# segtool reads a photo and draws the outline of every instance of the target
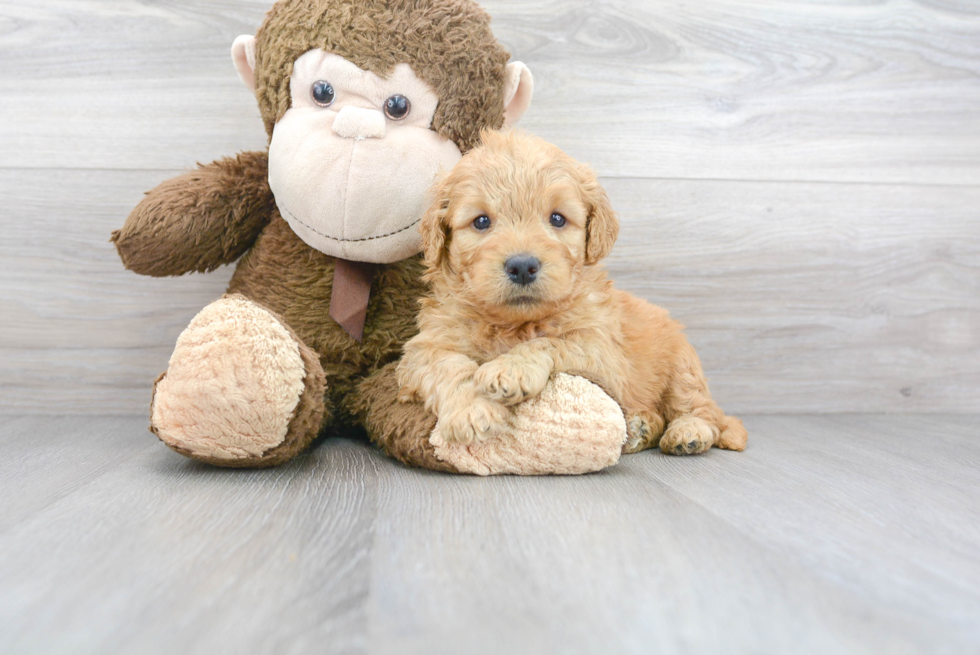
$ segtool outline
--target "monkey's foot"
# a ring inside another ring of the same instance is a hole
[[[315,437],[324,417],[324,375],[317,356],[272,312],[238,294],[224,297],[203,309],[179,337],[167,371],[157,380],[151,405],[151,430],[170,448],[189,457],[219,466],[242,467],[270,466],[286,461],[305,448]]]
[[[577,474],[593,472],[616,464],[627,437],[626,421],[621,407],[596,385],[581,377],[557,373],[539,395],[529,399],[514,408],[513,427],[509,434],[468,445],[446,441],[436,427],[429,439],[437,457],[460,472],[482,475],[515,474],[522,475]]]

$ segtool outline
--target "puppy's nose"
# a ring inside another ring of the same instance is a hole
[[[522,286],[534,282],[536,275],[540,268],[540,261],[535,257],[524,254],[509,257],[504,266],[506,271],[511,281]]]

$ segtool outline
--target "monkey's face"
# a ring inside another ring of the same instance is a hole
[[[316,48],[300,56],[294,63],[290,80],[291,106],[274,127],[269,153],[269,181],[282,217],[307,244],[327,254],[345,259],[376,263],[396,262],[421,251],[418,224],[424,211],[427,190],[442,168],[449,171],[462,156],[456,144],[430,129],[439,100],[435,92],[413,72],[409,64],[399,64],[386,80],[341,57]]]

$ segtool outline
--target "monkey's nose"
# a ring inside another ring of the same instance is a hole
[[[369,138],[384,138],[386,130],[386,121],[384,116],[380,111],[351,106],[346,106],[340,110],[333,122],[333,131],[342,138],[362,139]]]
[[[504,265],[505,270],[510,280],[516,284],[524,286],[533,283],[540,268],[540,262],[537,258],[530,255],[520,254],[509,258]]]

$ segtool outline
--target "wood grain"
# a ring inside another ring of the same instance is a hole
[[[608,180],[606,185],[624,226],[608,267],[621,286],[667,308],[687,326],[690,338],[699,351],[716,395],[726,405],[743,412],[975,411],[980,379],[980,189],[863,185]]]
[[[757,179],[974,184],[980,180],[980,10],[968,1],[933,3],[725,0],[638,2],[631,0],[549,0],[537,2],[487,0],[498,37],[535,72],[536,95],[525,125],[597,166],[604,175],[709,179]],[[179,168],[266,143],[253,100],[238,82],[227,52],[236,35],[255,31],[270,0],[138,2],[23,0],[0,5],[0,56],[7,64],[0,73],[0,143],[6,167]]]
[[[152,440],[133,433],[133,420],[116,421],[90,416],[49,417],[42,425],[28,417],[13,417],[0,422],[0,492],[5,500],[0,506],[0,534],[131,459],[153,447]],[[91,437],[99,438],[99,447],[93,448]]]
[[[980,376],[980,10],[965,0],[926,2],[831,2],[559,0],[528,2],[488,0],[497,35],[536,72],[536,98],[525,125],[597,167],[623,219],[623,237],[608,264],[622,286],[665,306],[688,325],[719,399],[731,412],[974,411]],[[221,293],[231,271],[169,280],[141,279],[123,271],[106,240],[148,188],[196,163],[266,144],[256,107],[228,61],[228,46],[236,35],[254,31],[271,0],[169,0],[151,3],[102,0],[16,0],[0,3],[0,227],[0,411],[119,413],[146,411],[150,381],[165,368],[175,338],[196,312]]]
[[[871,604],[886,603],[912,617],[923,603],[943,603],[956,599],[946,618],[962,638],[980,640],[980,549],[980,512],[974,500],[980,488],[980,456],[974,448],[980,429],[961,418],[923,416],[895,418],[888,421],[864,415],[753,418],[749,429],[761,435],[765,443],[752,457],[703,460],[701,470],[667,458],[656,468],[650,459],[637,459],[634,464],[646,467],[665,484],[762,542],[781,556],[799,560]],[[769,495],[763,489],[778,484],[782,493]],[[938,552],[942,552],[943,563],[935,562]],[[873,554],[884,548],[881,558]],[[783,518],[773,523],[773,514]],[[942,588],[933,585],[942,578]]]
[[[222,471],[196,465],[166,450],[145,429],[150,382],[166,365],[175,338],[198,310],[222,292],[231,270],[157,281],[124,272],[108,239],[146,189],[196,163],[267,144],[254,101],[238,81],[227,54],[235,35],[254,32],[272,0],[7,0],[0,10],[0,498],[0,652],[143,653],[715,653],[959,653],[980,651],[980,485],[975,414],[980,385],[980,8],[966,0],[878,1],[484,0],[499,38],[535,72],[536,98],[523,124],[597,167],[623,221],[622,237],[608,264],[619,285],[671,309],[689,328],[719,400],[730,412],[933,412],[917,416],[744,416],[751,435],[748,451],[675,459],[651,452],[625,458],[617,468],[589,477],[481,480],[406,470],[362,443],[332,439],[285,467],[267,471]],[[13,412],[88,416],[15,416]]]
[[[842,411],[974,411],[980,370],[980,190],[970,188],[604,179],[623,224],[622,235],[608,263],[618,285],[666,307],[687,326],[690,338],[698,348],[718,400],[731,412]],[[59,195],[49,194],[49,171],[0,171],[0,191],[10,212],[19,217],[0,244],[0,278],[5,286],[0,312],[14,319],[0,324],[0,409],[47,412],[124,413],[146,411],[151,382],[165,368],[177,336],[201,308],[222,293],[231,270],[169,279],[144,278],[124,271],[108,238],[142,193],[172,172],[57,171]]]
[[[980,649],[980,490],[977,417],[746,416],[751,442],[745,453],[715,452],[683,459],[650,452],[625,457],[616,468],[585,477],[480,479],[408,470],[357,441],[329,440],[286,467],[267,471],[218,470],[194,464],[169,451],[145,431],[145,418],[0,417],[0,447],[18,463],[0,469],[0,495],[13,500],[18,514],[0,513],[0,651],[95,653],[472,653],[892,653],[955,654]],[[35,441],[73,442],[85,464],[67,467],[63,448],[34,448]]]
[[[636,2],[625,0],[599,2],[552,0],[532,3],[510,3],[494,11],[505,42],[537,72],[536,98],[526,126],[593,164],[606,176],[757,180],[839,181],[978,184],[980,158],[980,13],[975,3],[809,2],[772,2],[768,0]]]
[[[230,60],[230,45],[237,35],[255,32],[270,1],[189,0],[147,3],[131,1],[89,0],[67,2],[59,0],[21,1],[0,3],[0,56],[6,64],[0,74],[0,165],[12,168],[39,168],[182,169],[242,150],[265,148],[266,140],[255,102],[239,81]]]
[[[113,458],[128,438],[153,445],[21,521],[0,534],[0,650],[6,652],[139,653],[363,652],[367,627],[365,610],[375,505],[375,466],[371,451],[348,442],[335,441],[285,467],[266,471],[229,471],[196,464],[171,453],[146,432],[142,418],[103,419],[104,433],[82,422],[72,435],[87,445],[89,454]],[[52,462],[51,451],[33,451],[35,469]],[[50,486],[57,474],[71,478],[73,472],[53,469],[39,474]],[[6,476],[0,481],[5,495],[21,492]]]

